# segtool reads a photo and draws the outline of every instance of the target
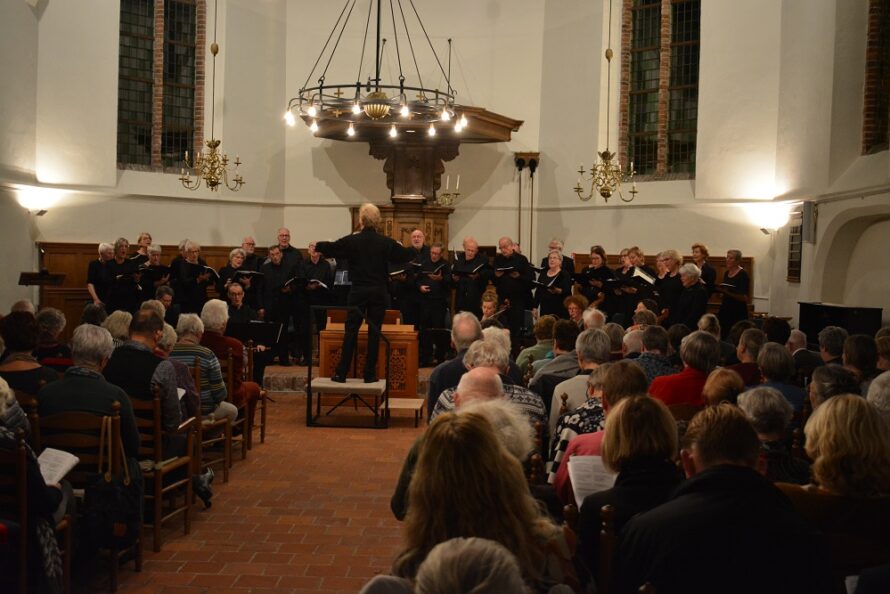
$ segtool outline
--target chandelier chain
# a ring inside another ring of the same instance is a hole
[[[406,33],[406,35],[418,78],[419,84],[420,87],[424,87],[419,67],[410,34],[403,8],[402,0],[397,0],[402,18],[403,23]]]
[[[335,32],[351,0],[347,0],[342,10],[323,47],[303,85],[303,88],[306,88],[327,48],[329,43]]]

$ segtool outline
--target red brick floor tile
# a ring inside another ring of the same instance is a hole
[[[302,594],[312,592],[355,594],[372,575],[388,572],[402,541],[402,525],[393,518],[388,504],[405,455],[423,428],[415,429],[409,419],[398,419],[389,430],[305,427],[305,397],[295,394],[272,394],[276,402],[270,404],[268,437],[264,445],[256,441],[246,461],[236,461],[226,485],[217,478],[212,508],[205,510],[195,506],[191,534],[185,536],[175,523],[166,531],[163,552],[152,553],[150,535],[146,540],[144,572],[136,574],[130,565],[120,573],[120,592],[128,594],[229,593]],[[100,575],[97,584],[104,584],[108,576]]]

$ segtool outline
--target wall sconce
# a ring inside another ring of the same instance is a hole
[[[36,216],[42,216],[46,214],[48,210],[60,204],[70,193],[69,191],[57,188],[20,185],[15,187],[17,203],[24,208]]]

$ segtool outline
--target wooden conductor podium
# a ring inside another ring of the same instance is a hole
[[[390,398],[417,398],[418,368],[418,334],[413,325],[391,324],[383,323],[382,332],[390,342],[390,365],[389,394]],[[319,375],[323,377],[332,377],[340,360],[346,324],[330,321],[325,330],[320,331],[319,348]],[[367,350],[368,332],[367,325],[363,324],[360,329],[358,338],[356,364],[346,376],[350,377],[362,377]],[[377,365],[377,376],[384,379],[386,370],[385,346],[381,340]]]

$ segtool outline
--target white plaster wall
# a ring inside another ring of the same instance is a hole
[[[4,258],[3,266],[0,266],[0,312],[8,312],[8,306],[20,299],[30,299],[36,303],[36,290],[19,286],[18,281],[20,271],[37,271],[37,253],[33,243],[37,235],[36,218],[18,205],[15,192],[0,187],[0,244],[3,248]]]
[[[876,255],[890,253],[890,217],[884,220],[875,222],[866,228],[850,251],[849,267],[846,276],[846,285],[844,293],[844,304],[852,306],[873,307],[883,307],[883,320],[890,320],[890,261],[883,257],[876,257]]]
[[[695,194],[698,199],[770,199],[785,192],[776,181],[776,156],[779,103],[779,71],[777,67],[780,57],[783,3],[772,0],[748,0],[744,2],[720,0],[701,3],[701,49],[696,176]]]
[[[0,88],[0,170],[10,177],[23,177],[33,172],[35,157],[35,124],[37,77],[37,13],[24,2],[1,2],[0,7],[0,76],[0,80],[6,81]]]
[[[39,182],[51,184],[113,186],[116,181],[117,82],[120,14],[119,4],[100,0],[84,0],[77,2],[47,2],[39,21],[37,80],[36,148],[36,172]]]

